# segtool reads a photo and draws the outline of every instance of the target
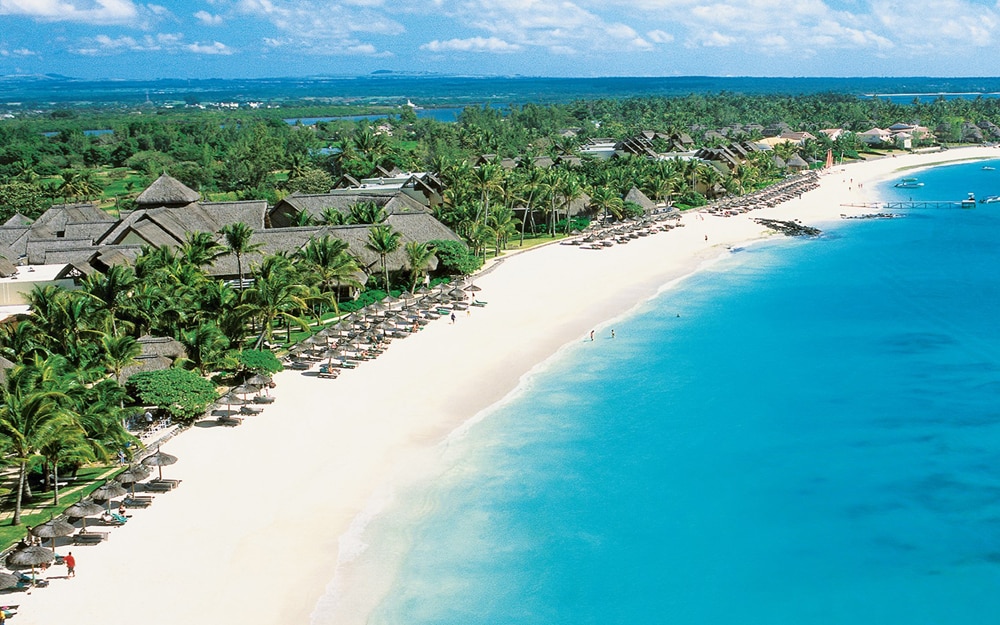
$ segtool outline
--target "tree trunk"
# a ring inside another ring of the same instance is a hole
[[[11,525],[18,526],[21,522],[21,511],[23,499],[23,494],[26,483],[27,459],[22,457],[21,461],[21,465],[18,472],[18,480],[17,491],[15,499],[15,507]]]
[[[58,506],[59,502],[59,495],[58,472],[58,459],[57,457],[53,463],[53,483],[54,495],[53,504]]]

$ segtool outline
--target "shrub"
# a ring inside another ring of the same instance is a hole
[[[467,246],[460,242],[454,241],[435,240],[430,242],[434,247],[439,263],[436,273],[468,275],[480,268],[482,264],[482,260],[472,254]]]
[[[240,351],[238,355],[239,364],[245,369],[259,373],[275,373],[281,371],[283,367],[277,357],[270,350],[257,350],[249,349]]]
[[[218,397],[213,383],[192,371],[176,368],[136,373],[128,379],[130,394],[143,405],[149,406],[154,405],[166,411],[179,420],[190,421],[204,414],[206,408]]]

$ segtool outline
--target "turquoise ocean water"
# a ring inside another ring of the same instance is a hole
[[[604,327],[596,341],[572,345],[541,367],[514,396],[449,443],[437,478],[406,490],[365,531],[363,559],[382,564],[391,589],[369,618],[371,624],[443,625],[496,624],[887,624],[996,623],[1000,601],[1000,203],[973,209],[913,210],[904,219],[837,222],[818,240],[775,240],[738,250],[614,323],[615,340]],[[949,199],[1000,194],[1000,174],[975,163],[920,172],[921,190],[897,190],[886,184],[885,194],[916,199]]]

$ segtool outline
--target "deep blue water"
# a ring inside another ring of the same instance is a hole
[[[865,94],[897,94],[900,102],[909,103],[915,94],[931,98],[941,94],[966,94],[959,97],[989,96],[1000,92],[1000,78],[990,77],[724,77],[702,76],[640,77],[570,77],[408,75],[374,74],[366,76],[327,76],[230,79],[83,80],[60,76],[0,76],[0,104],[17,102],[29,106],[35,103],[128,103],[180,101],[191,95],[203,102],[222,101],[282,101],[319,98],[339,102],[385,104],[403,104],[408,98],[421,105],[450,106],[487,103],[566,102],[579,99],[669,96],[682,96],[694,93],[799,94],[832,93]]]
[[[352,115],[350,116],[308,117],[304,118],[289,118],[282,120],[292,125],[299,121],[305,126],[313,125],[319,122],[340,121],[355,121],[385,119],[389,115]],[[456,122],[463,109],[462,107],[441,107],[443,108],[415,109],[416,118],[428,118],[443,122]]]
[[[741,624],[882,625],[993,624],[1000,609],[1000,309],[1000,206],[981,205],[975,209],[915,210],[902,219],[839,222],[818,240],[776,240],[750,246],[656,297],[634,314],[598,330],[598,340],[572,345],[551,360],[511,399],[446,447],[441,474],[431,482],[402,493],[389,511],[368,526],[366,559],[385,563],[382,574],[393,583],[368,622],[419,625]],[[977,163],[920,172],[928,197],[958,198],[1000,187],[1000,178]]]

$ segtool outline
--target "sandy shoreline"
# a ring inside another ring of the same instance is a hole
[[[461,315],[454,325],[440,319],[409,339],[395,341],[385,355],[331,381],[290,371],[277,375],[276,402],[238,428],[195,427],[163,446],[180,461],[164,470],[164,476],[184,481],[174,492],[158,495],[150,509],[136,511],[127,526],[111,529],[110,541],[95,547],[75,547],[78,577],[63,580],[64,567],[50,568],[51,584],[28,595],[8,595],[3,602],[21,604],[17,623],[97,623],[125,617],[149,625],[181,623],[306,624],[335,573],[342,537],[387,486],[420,474],[449,433],[514,390],[523,375],[562,347],[654,295],[663,284],[690,273],[731,246],[769,235],[752,218],[796,219],[816,225],[865,208],[847,209],[842,204],[876,201],[874,185],[903,167],[926,166],[973,158],[1000,158],[1000,149],[976,147],[839,166],[821,176],[821,187],[781,206],[727,218],[691,213],[683,216],[684,227],[596,252],[558,244],[507,257],[496,269],[475,280],[489,306]],[[349,583],[340,623],[364,623],[366,606],[378,599],[378,587],[352,588]]]

